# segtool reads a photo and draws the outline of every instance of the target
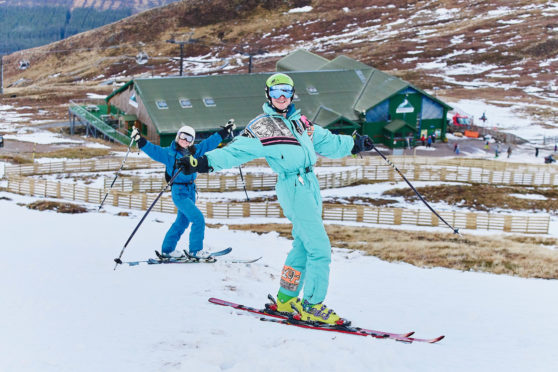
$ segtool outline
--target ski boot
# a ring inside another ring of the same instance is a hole
[[[338,316],[334,311],[322,303],[312,305],[308,301],[304,300],[301,305],[297,306],[294,304],[291,305],[293,312],[292,319],[295,321],[303,322],[318,326],[324,326],[339,327],[350,326],[351,322]]]
[[[164,252],[160,253],[156,250],[155,252],[158,258],[163,261],[179,260],[183,260],[187,257],[181,252],[177,250],[173,250],[175,251],[168,252]]]
[[[209,263],[216,262],[216,260],[209,252],[202,250],[193,252],[189,252],[185,250],[184,251],[185,257],[189,260],[195,262],[199,262],[201,261]]]
[[[296,307],[302,308],[301,301],[299,298],[295,297],[292,298],[288,301],[284,303],[279,300],[276,301],[272,295],[268,294],[268,299],[272,302],[265,304],[265,312],[272,315],[276,315],[288,317],[294,313],[293,306]]]

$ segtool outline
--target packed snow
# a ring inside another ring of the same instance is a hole
[[[114,271],[114,260],[145,212],[129,210],[130,216],[117,216],[122,210],[107,206],[101,214],[95,205],[86,205],[89,213],[69,215],[27,209],[25,205],[38,199],[0,191],[0,206],[4,220],[0,227],[1,250],[0,281],[4,283],[0,311],[0,371],[260,371],[305,371],[310,370],[343,371],[496,371],[551,371],[558,367],[558,342],[554,337],[558,330],[558,281],[522,278],[436,268],[424,269],[401,263],[388,263],[359,252],[334,248],[327,304],[356,325],[386,331],[401,332],[416,331],[416,337],[447,336],[439,344],[405,344],[394,341],[316,331],[260,322],[256,316],[207,303],[210,296],[257,307],[264,306],[267,294],[277,294],[280,272],[292,242],[273,233],[260,234],[229,230],[226,223],[286,223],[280,219],[207,220],[225,227],[206,229],[205,250],[213,251],[232,246],[233,252],[214,264],[120,266]],[[520,102],[512,106],[475,100],[464,100],[447,103],[477,119],[485,112],[488,119],[485,125],[537,142],[544,136],[558,138],[556,123],[535,124],[533,118],[519,116],[517,108],[524,108]],[[79,137],[65,137],[40,129],[21,129],[38,121],[20,107],[0,104],[0,132],[6,141],[103,147]],[[253,57],[262,59],[287,55],[294,48],[308,48],[319,52],[341,43],[365,41],[382,43],[398,33],[398,28],[416,21],[396,19],[388,24],[349,25],[340,33],[315,39],[312,44],[298,43],[284,50]],[[123,260],[141,260],[153,256],[175,216],[151,212],[123,254]],[[484,81],[458,81],[456,75],[485,72],[487,77],[498,75],[497,66],[462,64],[447,66],[448,55],[417,66],[421,70],[443,70],[443,80],[471,88],[485,87],[514,88],[518,87]],[[210,73],[231,68],[228,60],[208,55],[185,61],[183,67],[193,74]],[[407,187],[403,184],[381,184],[323,191],[324,199],[354,195],[377,197],[387,188]],[[414,15],[433,20],[417,32],[417,39],[425,41],[436,34],[436,22],[451,19],[458,9],[435,8]],[[502,157],[497,161],[518,161],[542,164],[542,158],[533,156],[534,144],[516,147],[510,160]],[[200,199],[244,199],[243,191],[225,195],[201,194]],[[447,228],[405,227],[395,229],[424,231],[424,235]],[[228,260],[263,257],[254,264],[232,264]],[[552,216],[549,236],[558,237],[558,218]],[[486,15],[495,19],[509,12],[509,8],[503,7]],[[174,74],[178,73],[178,57],[167,58]],[[555,17],[556,5],[536,5]],[[486,152],[472,149],[462,155],[486,157]],[[237,64],[246,64],[249,58],[240,54],[233,57]],[[550,99],[544,109],[557,110],[556,99]],[[292,8],[289,13],[309,12],[312,7]],[[541,199],[538,195],[512,194],[519,198]],[[178,247],[185,248],[189,237],[185,234]],[[436,152],[435,148],[418,147],[418,151]],[[495,234],[487,231],[467,231],[473,234]],[[421,46],[407,54],[422,54]],[[443,203],[433,203],[434,208],[449,207]],[[459,46],[462,38],[456,37],[451,42]],[[468,54],[469,50],[456,50],[455,54]],[[555,143],[549,143],[545,151],[550,152]],[[400,200],[408,208],[419,207]],[[104,98],[92,93],[88,99]],[[547,83],[556,92],[556,82]],[[0,177],[6,163],[0,162]],[[537,95],[537,88],[527,93]]]
[[[355,324],[375,329],[402,332],[414,330],[419,337],[447,336],[438,344],[403,344],[395,341],[309,330],[261,322],[255,316],[208,303],[207,298],[214,297],[258,307],[265,303],[267,293],[276,294],[281,266],[292,243],[274,233],[260,235],[248,232],[231,231],[227,227],[207,229],[206,248],[212,250],[233,246],[230,258],[264,258],[253,264],[229,264],[226,257],[214,264],[122,266],[113,271],[115,258],[143,212],[133,212],[130,217],[116,217],[117,210],[107,206],[106,213],[94,213],[95,205],[89,205],[90,213],[71,215],[34,211],[19,205],[33,199],[1,192],[0,203],[3,212],[11,221],[0,226],[3,259],[0,263],[0,280],[5,283],[0,318],[2,354],[0,369],[7,371],[110,371],[248,370],[301,371],[311,368],[336,371],[402,370],[407,371],[428,371],[515,370],[548,371],[558,364],[554,334],[558,331],[557,298],[558,282],[443,269],[422,269],[402,263],[389,263],[358,253],[334,248],[328,304]],[[123,255],[124,260],[146,259],[159,247],[163,236],[174,218],[170,214],[150,213]],[[185,247],[187,239],[183,238],[179,246]]]

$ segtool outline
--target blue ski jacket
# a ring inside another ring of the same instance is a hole
[[[167,177],[173,177],[179,170],[176,165],[176,161],[184,156],[190,156],[186,149],[184,153],[178,150],[176,143],[173,140],[168,147],[163,147],[147,142],[141,148],[151,159],[165,164]],[[207,152],[216,149],[223,139],[220,134],[217,132],[196,145],[196,151],[193,156],[197,158],[201,157]],[[189,175],[181,174],[176,178],[173,185],[181,185],[192,184],[197,177],[197,172]]]

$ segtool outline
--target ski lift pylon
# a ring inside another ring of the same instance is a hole
[[[19,63],[19,69],[21,70],[25,70],[30,66],[30,62],[27,60],[20,60]]]
[[[141,65],[142,65],[148,62],[149,57],[148,57],[147,53],[143,52],[138,53],[136,57],[136,62]]]

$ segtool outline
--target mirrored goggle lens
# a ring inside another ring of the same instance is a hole
[[[282,96],[286,98],[290,98],[292,97],[294,92],[293,88],[289,85],[277,85],[270,87],[269,93],[272,98],[277,99]]]
[[[180,133],[179,134],[179,139],[189,141],[187,142],[192,142],[193,140],[193,136],[187,133],[182,132]]]

